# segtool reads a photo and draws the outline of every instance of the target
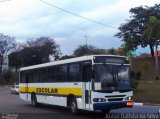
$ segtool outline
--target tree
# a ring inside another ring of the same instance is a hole
[[[54,40],[54,39],[46,37],[42,37],[28,41],[25,43],[23,45],[22,49],[17,52],[12,52],[14,53],[10,54],[10,57],[13,61],[11,65],[15,67],[18,66],[18,67],[21,66],[19,67],[34,65],[44,63],[51,61],[51,58],[55,60],[58,60],[61,54],[59,47],[59,46]],[[17,65],[17,62],[21,62],[19,63]],[[16,57],[18,58],[15,58]]]
[[[118,49],[117,47],[115,54],[117,55],[126,56],[127,54],[126,49],[123,47],[119,47]]]
[[[145,6],[146,7],[140,6],[141,7],[132,8],[130,11],[131,15],[130,20],[127,20],[127,22],[123,24],[119,27],[120,32],[115,35],[116,37],[121,38],[124,43],[123,46],[126,46],[128,51],[128,49],[133,51],[134,50],[138,48],[138,46],[145,47],[149,46],[150,48],[151,54],[154,58],[154,46],[155,46],[154,42],[152,42],[154,38],[155,39],[154,35],[150,40],[147,40],[144,36],[142,39],[142,36],[146,28],[145,22],[146,23],[147,19],[148,20],[150,16],[156,16],[158,20],[159,18],[160,20],[160,4],[155,4],[155,5],[151,7]]]
[[[20,60],[18,52],[12,52],[14,53],[10,53],[9,56],[9,65],[10,67],[14,67],[17,73],[18,68],[21,67],[21,60]]]
[[[15,38],[13,37],[8,36],[1,33],[0,34],[0,73],[2,73],[3,66],[2,68],[3,64],[3,63],[6,58],[9,52],[10,53],[14,47]]]
[[[8,59],[9,57],[9,66],[11,67],[15,67],[16,71],[16,74],[19,67],[21,67],[21,58],[22,58],[20,53],[21,49],[22,51],[23,45],[24,44],[17,42],[15,43],[13,44],[15,44],[14,47],[13,51],[9,54]]]
[[[61,57],[60,60],[63,60],[72,58],[76,57],[73,55],[65,55]]]
[[[121,55],[125,56],[126,54],[125,48],[121,47],[116,49],[115,48],[105,49],[99,49],[91,45],[85,46],[87,45],[82,45],[80,46],[76,49],[74,51],[74,56],[79,57],[77,56],[90,55],[105,55],[103,54],[110,55]]]
[[[150,66],[150,62],[149,61],[145,61],[143,62],[142,63],[140,67],[141,67],[141,68],[144,72],[144,79],[147,80],[147,78],[148,70]]]
[[[90,54],[97,55],[102,55],[100,54],[104,55],[102,54],[108,54],[108,50],[106,49],[97,49],[97,48],[89,52]]]
[[[94,46],[90,45],[82,45],[80,46],[76,49],[74,51],[74,55],[77,57],[85,55],[92,54],[92,50],[93,52],[96,48]]]
[[[50,56],[51,56],[56,60],[58,60],[59,56],[60,58],[61,53],[59,47],[58,43],[57,45],[56,42],[55,43],[54,39],[47,37],[41,37],[39,38],[35,39],[37,40],[31,40],[27,42],[27,46],[30,48],[35,48],[34,50],[40,53],[41,53],[41,54],[43,58],[43,60],[42,58],[43,62],[49,62],[50,60]]]
[[[156,77],[158,77],[159,68],[158,57],[158,49],[157,49],[160,42],[160,21],[154,16],[150,16],[148,21],[146,23],[146,28],[142,36],[142,38],[146,37],[145,38],[148,42],[152,42],[155,46],[156,54],[156,60],[155,64],[156,70]]]
[[[112,55],[116,55],[116,49],[112,48],[111,48],[109,49],[108,50],[108,54]]]

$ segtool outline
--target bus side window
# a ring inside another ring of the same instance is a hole
[[[92,66],[88,64],[89,65],[83,65],[83,73],[82,71],[83,75],[82,73],[83,79],[82,80],[83,82],[87,82],[91,81],[92,75]]]
[[[39,74],[38,70],[34,70],[30,73],[32,73],[32,81],[33,83],[37,83],[39,80]]]
[[[41,68],[39,71],[39,75],[40,81],[41,83],[46,82],[48,82],[47,77],[47,72],[48,74],[47,68]]]
[[[60,82],[67,82],[67,77],[68,79],[67,73],[68,73],[67,69],[67,65],[61,65],[57,67],[58,78],[57,81]]]
[[[48,67],[48,81],[51,82],[56,82],[57,80],[57,70],[56,66],[51,66],[53,67]]]
[[[72,64],[70,64],[69,67],[69,82],[80,82],[81,81],[80,68],[80,64],[76,63]]]
[[[29,83],[29,73],[25,73],[25,83]]]

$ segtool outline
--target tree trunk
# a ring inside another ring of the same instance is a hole
[[[159,68],[158,55],[158,48],[157,50],[158,47],[156,43],[155,47],[156,53],[155,66],[156,64],[155,68],[156,66],[156,79],[160,78],[159,77]]]
[[[154,57],[154,49],[153,45],[148,45],[150,46],[151,56]]]

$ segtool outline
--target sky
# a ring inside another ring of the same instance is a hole
[[[10,0],[3,2],[0,1],[0,33],[14,37],[16,37],[16,40],[22,42],[29,39],[33,38],[37,38],[43,36],[54,38],[55,42],[60,45],[61,52],[65,55],[73,54],[73,51],[80,45],[86,44],[86,35],[87,37],[87,44],[92,45],[98,48],[105,49],[112,48],[116,48],[120,47],[122,43],[121,40],[113,36],[119,31],[115,28],[119,28],[120,24],[125,23],[126,19],[129,19],[130,15],[129,10],[132,8],[137,7],[143,5],[152,6],[159,3],[159,0],[43,0],[52,5],[56,6],[73,13],[78,15],[101,23],[106,25],[101,25],[96,23],[76,16],[65,12],[58,9],[52,6],[47,5],[39,0]],[[139,48],[136,52],[138,53],[149,52],[149,48]],[[112,26],[113,28],[106,26]]]

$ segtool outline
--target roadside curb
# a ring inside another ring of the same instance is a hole
[[[134,102],[134,106],[145,106],[143,105],[148,106],[160,106],[160,104],[147,103],[140,103]]]
[[[153,106],[160,106],[160,104],[147,103],[144,103],[144,105]]]
[[[141,103],[138,103],[134,102],[134,106],[143,106],[145,104]]]

